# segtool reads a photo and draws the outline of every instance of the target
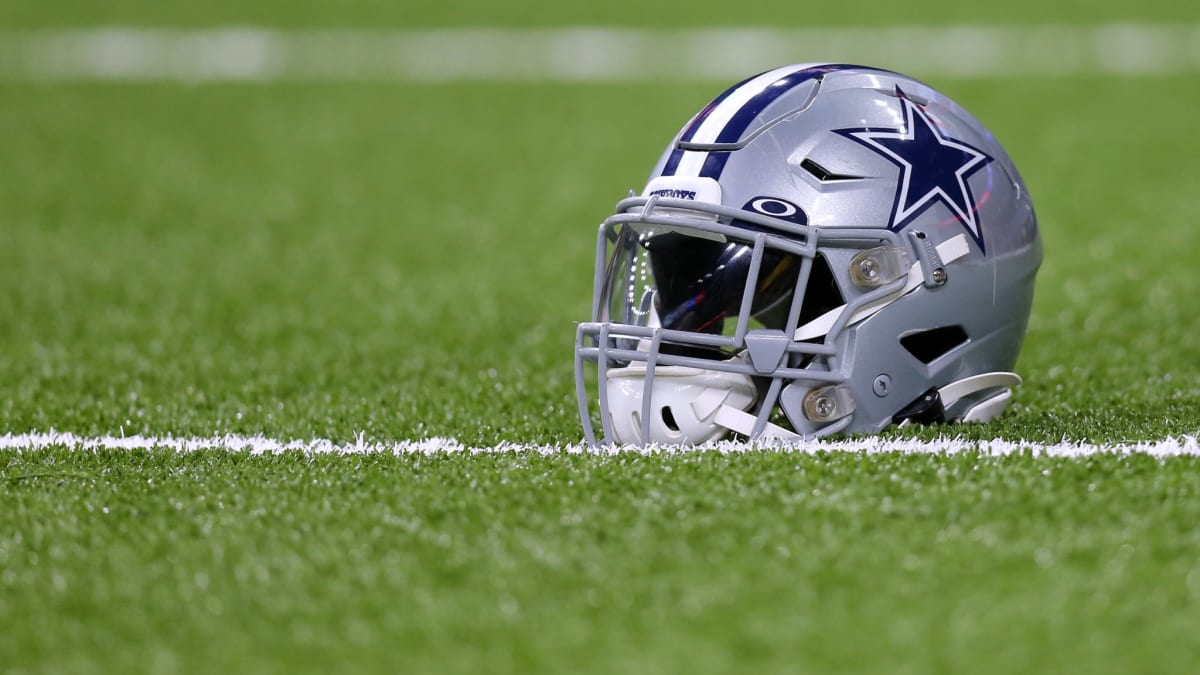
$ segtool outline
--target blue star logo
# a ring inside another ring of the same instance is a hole
[[[969,177],[994,159],[974,146],[949,137],[919,104],[909,98],[897,86],[896,97],[900,101],[905,119],[904,127],[900,129],[860,128],[834,131],[877,152],[900,168],[900,178],[894,200],[889,228],[898,232],[933,204],[941,202],[964,227],[983,251],[984,246],[977,213],[979,204],[975,199],[968,181]]]

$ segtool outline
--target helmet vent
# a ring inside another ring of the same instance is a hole
[[[835,173],[822,166],[810,158],[805,158],[800,164],[801,168],[807,171],[820,181],[824,182],[828,182],[848,180],[855,180],[863,178],[862,176]]]
[[[968,341],[968,337],[961,326],[956,325],[936,328],[900,337],[900,343],[907,351],[924,364],[928,364]]]
[[[670,407],[665,405],[661,410],[662,419],[665,426],[669,429],[674,432],[680,431],[679,425],[675,419]]]

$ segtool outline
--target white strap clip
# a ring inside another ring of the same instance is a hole
[[[729,405],[724,405],[718,410],[714,422],[746,437],[751,436],[755,424],[757,420],[756,416]],[[775,439],[789,441],[796,441],[803,440],[802,436],[773,423],[767,422],[758,440]]]
[[[891,295],[859,308],[846,325],[852,325],[865,319],[887,306],[887,305],[922,285],[924,281],[923,273],[919,262],[912,264],[908,274],[908,279],[903,289]],[[796,342],[825,336],[848,306],[844,304],[829,311],[806,324],[797,328],[793,338]],[[936,247],[937,252],[944,264],[948,264],[965,256],[970,251],[965,234],[960,234],[943,242]]]
[[[1002,388],[999,392],[971,406],[961,417],[961,422],[989,422],[1003,413],[1012,397],[1012,389],[1022,383],[1022,378],[1014,372],[998,371],[972,376],[947,384],[937,390],[944,409],[948,409],[963,398],[971,394],[991,388]],[[906,419],[897,426],[902,427],[911,426],[911,419]]]

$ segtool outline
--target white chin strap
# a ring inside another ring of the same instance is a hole
[[[731,430],[748,437],[752,435],[753,429],[757,421],[757,417],[747,412],[726,406],[723,406],[718,412],[716,419],[717,423],[722,425]],[[794,432],[773,423],[767,422],[757,440],[773,440],[796,441],[804,440],[802,436]]]
[[[845,325],[853,325],[875,314],[888,305],[914,290],[924,283],[924,275],[919,263],[913,263],[908,273],[905,286],[894,293],[858,308]],[[797,329],[793,337],[796,342],[826,336],[848,307],[844,304],[830,310]],[[939,258],[947,265],[969,254],[969,247],[965,234],[959,234],[939,244],[936,248]]]
[[[963,398],[988,389],[1000,389],[996,393],[976,403],[965,411],[958,421],[967,422],[988,422],[1002,414],[1012,397],[1012,389],[1022,383],[1022,378],[1014,372],[999,371],[980,374],[961,379],[941,387],[938,391],[944,408],[948,409]],[[911,420],[906,420],[899,426],[906,426]]]

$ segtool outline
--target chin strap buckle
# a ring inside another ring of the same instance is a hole
[[[912,423],[925,424],[938,424],[947,422],[946,411],[965,397],[989,389],[1000,388],[998,392],[972,405],[955,421],[970,422],[986,422],[996,418],[1003,412],[1012,396],[1012,388],[1021,384],[1022,380],[1015,372],[997,371],[967,377],[937,388],[930,389],[893,416],[893,423],[903,427]]]
[[[911,402],[893,416],[893,423],[903,427],[913,423],[925,425],[945,423],[945,407],[937,387],[933,387]]]

